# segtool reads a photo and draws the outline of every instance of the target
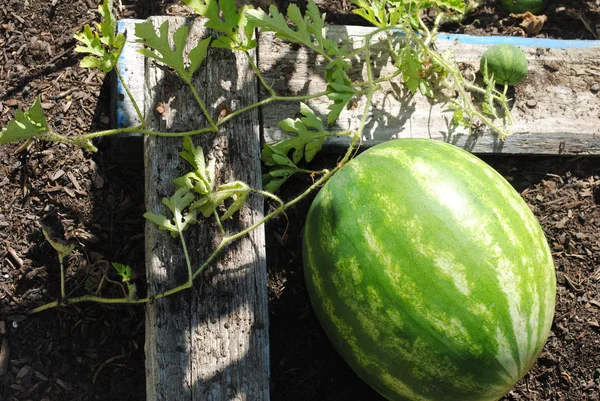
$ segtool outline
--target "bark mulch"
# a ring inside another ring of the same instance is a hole
[[[143,174],[141,148],[107,140],[97,143],[100,151],[94,155],[68,146],[36,142],[23,151],[13,144],[0,145],[0,400],[145,400],[143,307],[131,307],[82,304],[46,311],[27,318],[24,310],[55,299],[60,295],[58,257],[41,232],[42,224],[52,229],[58,237],[77,245],[67,262],[67,290],[77,295],[99,287],[103,296],[120,291],[108,262],[115,261],[131,265],[141,286],[144,274],[143,219]],[[487,157],[488,161],[520,191],[539,219],[549,239],[557,268],[558,287],[556,316],[548,344],[535,367],[504,400],[600,400],[600,164],[597,158]],[[19,107],[27,109],[38,95],[55,131],[75,134],[109,127],[108,82],[103,73],[79,68],[73,34],[97,20],[95,0],[56,1],[6,0],[0,3],[0,126],[4,126]],[[330,346],[310,308],[303,281],[299,233],[309,204],[307,200],[288,213],[289,220],[275,220],[268,224],[268,252],[272,378],[272,400],[298,400],[357,401],[382,399],[356,377]],[[556,38],[594,39],[600,22],[600,1],[549,1],[548,18],[541,34]],[[447,25],[449,31],[477,34],[525,35],[521,20],[495,8],[496,1],[484,1],[482,7],[462,24]],[[170,0],[115,1],[119,17],[146,17],[154,14],[181,13],[181,6]],[[358,18],[348,16],[349,0],[319,1],[334,23],[358,23]],[[306,186],[308,178],[297,178],[283,188],[283,197],[290,197]],[[277,3],[282,9],[290,2],[283,0]]]

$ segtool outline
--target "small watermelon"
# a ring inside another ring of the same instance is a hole
[[[530,369],[544,346],[553,320],[556,284],[553,260],[544,234],[531,210],[509,183],[493,169],[470,153],[449,144],[432,140],[400,139],[373,147],[349,162],[320,190],[307,215],[303,245],[305,279],[313,308],[334,347],[361,378],[387,399],[395,401],[494,401],[507,393]]]
[[[548,2],[547,0],[501,0],[500,3],[503,9],[509,13],[519,13],[530,12],[533,14],[538,15],[542,13],[546,7]]]
[[[498,44],[492,46],[482,55],[480,63],[480,70],[484,72],[484,66],[487,61],[487,70],[489,75],[493,74],[495,81],[500,84],[507,85],[514,85],[522,81],[527,74],[528,65],[528,61],[523,51],[517,46],[510,44]]]

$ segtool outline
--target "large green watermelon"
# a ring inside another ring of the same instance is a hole
[[[375,146],[348,163],[320,190],[307,216],[303,249],[305,277],[313,308],[333,345],[358,375],[389,400],[482,401],[497,400],[530,370],[546,341],[553,317],[556,284],[553,262],[546,239],[535,217],[517,192],[492,168],[466,151],[445,143],[429,140],[402,139]]]

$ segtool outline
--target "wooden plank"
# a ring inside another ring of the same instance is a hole
[[[467,130],[447,128],[452,114],[447,108],[448,104],[433,104],[421,95],[410,96],[398,86],[387,85],[374,98],[374,105],[368,117],[363,146],[369,146],[389,139],[407,137],[440,139],[479,153],[576,154],[600,154],[600,97],[591,90],[593,84],[600,81],[600,41],[531,41],[514,38],[499,38],[472,40],[466,35],[442,35],[435,44],[441,52],[448,51],[466,69],[478,72],[480,55],[496,41],[511,41],[521,46],[529,59],[529,72],[525,81],[516,87],[512,111],[515,122],[513,135],[503,142],[485,128],[479,136],[468,136]],[[283,42],[266,33],[259,36],[259,68],[265,72],[266,82],[274,82],[274,88],[279,94],[296,95],[322,92],[326,85],[323,75],[326,64],[322,58],[303,48]],[[279,121],[291,115],[290,110],[298,110],[297,106],[279,102],[262,108],[265,142],[275,142],[288,135],[277,126]],[[338,40],[353,40],[355,47],[362,46],[364,35],[372,32],[373,28],[352,26],[330,26],[329,36]],[[356,106],[343,111],[333,130],[345,131],[358,128],[365,98],[357,98]],[[326,116],[329,102],[326,97],[307,102],[317,113]],[[355,61],[356,78],[366,79],[364,64]],[[389,64],[375,68],[379,77],[392,71]],[[349,143],[345,138],[328,142],[336,149]],[[385,53],[385,44],[374,43],[374,50]],[[267,97],[263,89],[262,98]]]
[[[126,35],[126,43],[118,61],[118,65],[121,72],[122,77],[136,101],[141,112],[145,115],[145,95],[146,91],[145,84],[145,60],[143,55],[136,51],[143,46],[135,40],[137,40],[135,33],[135,25],[144,21],[137,19],[124,19],[117,22],[117,31]],[[136,112],[134,107],[127,94],[122,83],[113,72],[112,81],[112,87],[111,102],[115,102],[110,106],[114,114],[112,118],[115,128],[135,127],[141,122]],[[120,136],[140,136],[134,132],[133,134],[125,133]]]
[[[206,272],[201,281],[195,282],[193,288],[147,305],[146,340],[147,400],[195,400],[200,401],[269,400],[269,365],[267,295],[264,231],[261,227],[231,246]],[[217,164],[217,185],[232,180],[241,180],[254,187],[261,186],[258,112],[250,112],[235,120],[235,125],[225,127],[218,135],[195,136],[194,143],[202,145],[207,157]],[[256,83],[243,55],[212,48],[193,82],[215,120],[222,105],[233,111],[257,101]],[[188,90],[178,78],[151,60],[146,65],[148,125],[150,129],[161,131],[183,131],[208,126]],[[187,172],[185,163],[176,155],[182,145],[182,138],[157,138],[145,137],[146,209],[159,213],[166,213],[160,199],[173,193],[172,179]],[[146,261],[149,292],[155,294],[183,283],[187,277],[184,258],[179,241],[147,223],[146,232]],[[207,221],[192,227],[186,234],[193,266],[199,266],[216,246],[221,236],[216,225]],[[263,218],[263,198],[251,195],[237,218],[225,222],[225,229],[231,234]],[[195,43],[210,33],[203,28],[201,21],[174,17],[158,17],[150,19],[156,28],[168,18],[171,33],[184,23],[190,27],[190,40]],[[161,117],[154,110],[158,103],[163,103],[164,113]]]

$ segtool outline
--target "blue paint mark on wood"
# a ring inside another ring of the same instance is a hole
[[[135,24],[143,22],[145,20],[133,19],[125,19],[117,21],[117,31],[126,35],[127,40],[123,50],[118,61],[118,67],[129,89],[136,101],[142,113],[144,113],[145,87],[144,89],[145,75],[144,57],[136,51],[143,45],[137,43],[135,35]],[[137,126],[141,122],[125,90],[122,83],[115,74],[115,82],[113,95],[114,99],[113,105],[116,110],[115,121],[115,128],[124,128]]]
[[[528,38],[518,37],[496,36],[476,36],[461,34],[439,34],[436,39],[440,40],[457,41],[462,44],[481,45],[510,44],[518,46],[546,48],[568,49],[569,48],[585,48],[600,47],[600,40],[565,40],[542,38]]]

